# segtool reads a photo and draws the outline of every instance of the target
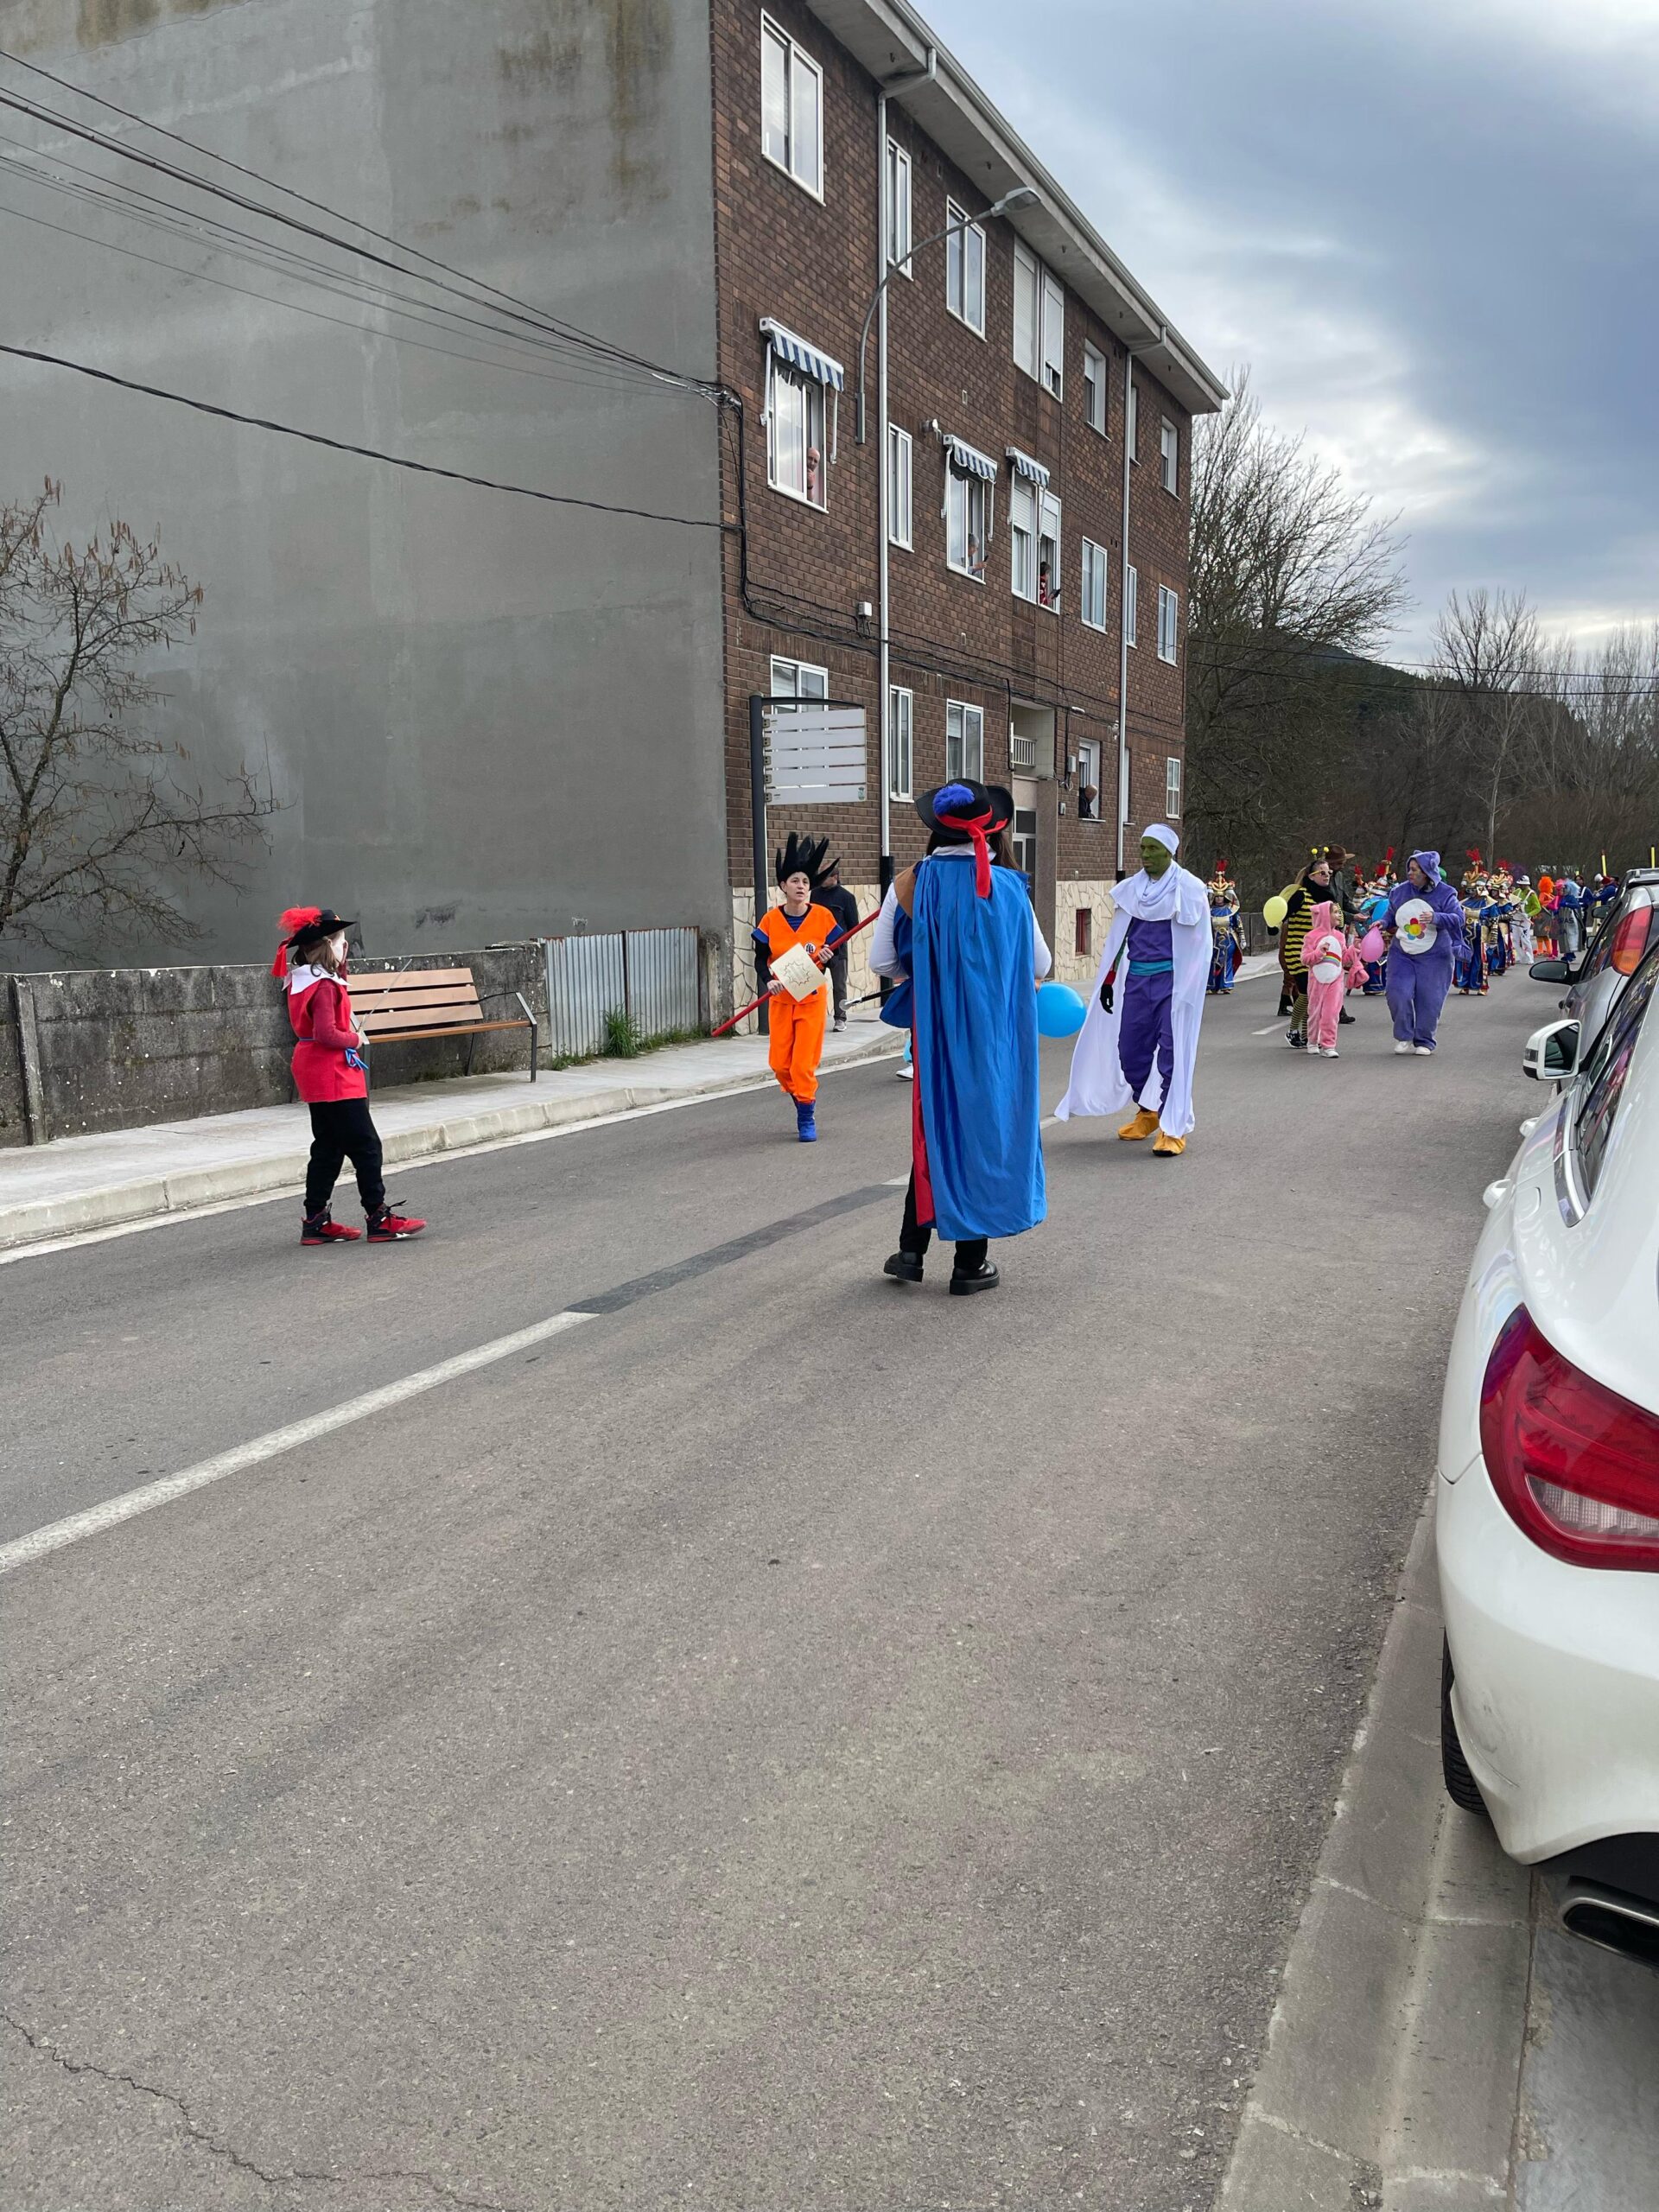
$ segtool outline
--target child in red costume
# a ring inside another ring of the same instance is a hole
[[[402,1241],[423,1230],[425,1222],[396,1214],[387,1204],[382,1174],[382,1147],[367,1106],[366,1064],[362,1055],[363,1037],[353,1017],[346,980],[346,932],[351,925],[328,908],[286,909],[278,925],[284,934],[270,972],[284,981],[289,1020],[297,1040],[290,1063],[296,1087],[309,1108],[314,1141],[308,1166],[302,1243],[308,1246],[357,1241],[362,1231],[332,1222],[331,1193],[346,1157],[353,1160],[371,1242]]]

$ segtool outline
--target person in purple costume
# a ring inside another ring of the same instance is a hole
[[[1465,938],[1465,914],[1456,890],[1442,877],[1439,851],[1423,850],[1411,855],[1405,879],[1393,888],[1379,923],[1390,950],[1386,964],[1387,994],[1394,1026],[1395,1054],[1430,1055],[1435,1048],[1439,1021],[1452,980],[1457,953]],[[1400,910],[1414,902],[1429,906],[1437,936],[1427,950],[1419,950],[1409,935],[1400,933]]]

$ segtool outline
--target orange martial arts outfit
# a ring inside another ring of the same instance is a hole
[[[768,998],[769,1065],[785,1091],[800,1104],[810,1104],[817,1099],[818,1068],[826,1027],[829,987],[827,975],[824,984],[809,998],[798,1001],[784,990]],[[830,911],[814,902],[797,925],[778,906],[766,911],[756,933],[764,937],[772,960],[795,944],[806,944],[821,950],[840,926]]]

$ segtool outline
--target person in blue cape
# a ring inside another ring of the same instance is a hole
[[[869,963],[875,973],[899,982],[882,1011],[883,1020],[912,1030],[913,1041],[912,1160],[899,1249],[885,1263],[884,1273],[899,1281],[920,1283],[933,1230],[956,1244],[950,1294],[963,1296],[996,1287],[1000,1271],[988,1257],[988,1240],[1020,1234],[1046,1218],[1035,989],[1052,964],[1007,840],[1014,805],[1007,789],[959,779],[918,798],[916,810],[930,832],[927,855],[889,887],[874,929]]]

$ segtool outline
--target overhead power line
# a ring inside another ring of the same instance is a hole
[[[73,359],[0,341],[0,353],[67,370],[128,391],[183,406],[200,414],[294,438],[329,449],[428,475],[556,505],[681,526],[728,531],[736,527],[721,520],[685,517],[554,493],[485,477],[374,448],[267,418],[252,416],[180,393],[130,379]]]

